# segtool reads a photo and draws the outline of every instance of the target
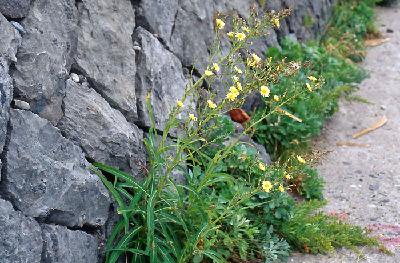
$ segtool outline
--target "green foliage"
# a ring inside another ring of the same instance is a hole
[[[276,60],[285,59],[294,63],[294,67],[296,62],[303,65],[298,73],[294,76],[281,78],[279,82],[271,86],[271,93],[284,94],[289,98],[296,96],[285,105],[285,110],[289,111],[302,120],[301,122],[276,112],[260,123],[256,127],[255,137],[257,141],[265,145],[269,152],[274,153],[277,157],[284,151],[295,148],[299,145],[306,143],[314,136],[318,135],[326,118],[330,117],[338,109],[338,99],[342,93],[348,91],[345,85],[360,82],[366,76],[365,72],[352,63],[345,59],[331,54],[323,47],[314,42],[303,44],[286,39],[281,44],[282,50],[275,48],[270,48],[266,55]],[[310,82],[308,76],[316,76],[324,82],[319,86],[315,86],[312,91],[307,91],[307,87],[303,83]],[[267,109],[260,109],[255,115],[254,120],[258,119],[270,110],[267,105]]]
[[[290,250],[291,250],[290,246],[287,242],[287,241],[282,238],[280,238],[274,234],[272,226],[267,232],[267,233],[264,240],[263,249],[265,259],[265,263],[280,262],[286,262],[288,258],[290,255]]]
[[[336,4],[326,32],[322,39],[322,44],[333,54],[351,59],[357,62],[363,61],[365,54],[364,38],[370,35],[377,35],[377,31],[374,24],[374,12],[373,7],[377,0],[342,0]]]
[[[302,165],[302,167],[299,167],[298,170],[293,172],[295,180],[299,180],[300,182],[298,189],[297,189],[302,196],[308,200],[314,199],[323,200],[323,193],[322,193],[324,185],[324,181],[319,175],[316,169],[311,167],[307,165]]]
[[[336,248],[341,248],[341,247],[354,249],[357,246],[375,246],[379,244],[375,238],[369,238],[366,234],[366,230],[342,221],[336,217],[327,215],[320,212],[313,212],[324,205],[324,203],[316,200],[298,204],[294,211],[295,216],[288,221],[284,222],[280,230],[285,239],[295,248],[308,253],[326,253],[331,252]]]
[[[143,181],[136,180],[129,175],[111,167],[98,163],[94,164],[93,170],[98,174],[118,205],[118,212],[121,216],[106,244],[106,263],[113,263],[123,259],[128,262],[148,262],[152,263],[165,262],[226,262],[231,259],[243,261],[261,257],[264,248],[270,252],[268,257],[283,258],[289,254],[289,247],[271,231],[271,226],[289,218],[294,202],[285,191],[284,182],[281,172],[273,167],[266,167],[258,155],[257,149],[250,144],[241,142],[240,138],[250,132],[255,126],[246,127],[243,133],[233,137],[234,126],[230,120],[222,115],[227,111],[241,106],[247,95],[255,91],[260,91],[261,84],[275,83],[279,74],[287,75],[288,68],[284,61],[265,61],[250,52],[243,54],[252,37],[262,33],[264,27],[269,28],[273,22],[283,17],[284,13],[267,13],[263,20],[257,19],[248,22],[238,18],[234,22],[234,31],[246,29],[246,39],[231,36],[231,51],[223,56],[218,42],[213,48],[212,61],[200,79],[188,83],[183,97],[172,109],[162,135],[158,135],[151,110],[150,98],[146,102],[152,124],[145,142],[148,158],[147,173]],[[230,87],[225,99],[217,101],[213,92],[206,93],[198,102],[206,104],[194,109],[184,109],[190,112],[187,119],[179,120],[177,117],[187,113],[182,109],[189,99],[200,95],[201,84],[206,80],[211,86],[216,79],[220,80],[227,75],[240,75],[227,83]],[[174,176],[177,172],[185,178],[185,184],[175,183]],[[179,138],[170,138],[170,131],[180,129]],[[245,68],[237,69],[247,60]],[[264,183],[269,184],[267,189],[260,186]],[[269,235],[269,240],[263,240]]]
[[[366,74],[340,53],[332,53],[327,46],[312,42],[305,44],[283,41],[281,50],[274,48],[269,49],[265,61],[248,49],[252,39],[266,32],[286,15],[286,11],[277,13],[267,13],[263,20],[252,17],[248,21],[238,18],[233,19],[232,34],[228,33],[231,46],[230,52],[222,52],[221,41],[226,34],[221,23],[216,31],[218,41],[211,49],[210,65],[199,79],[189,81],[183,97],[172,109],[165,129],[160,136],[156,130],[149,100],[147,106],[152,124],[145,142],[148,158],[148,163],[144,180],[138,180],[120,170],[98,163],[94,164],[93,171],[98,174],[118,206],[117,212],[121,216],[106,244],[106,263],[113,263],[118,261],[145,263],[175,263],[244,262],[262,258],[268,263],[287,260],[291,248],[306,249],[313,253],[332,251],[333,247],[352,247],[358,245],[376,245],[375,240],[368,238],[361,228],[352,226],[320,213],[313,214],[323,203],[312,201],[297,206],[293,197],[287,190],[294,189],[307,200],[322,199],[323,182],[314,169],[307,165],[303,159],[291,157],[285,161],[282,153],[307,143],[311,137],[319,133],[324,121],[338,109],[337,99],[341,94],[351,92],[353,82],[360,82]],[[264,97],[265,107],[257,112],[250,123],[246,123],[242,134],[235,134],[233,122],[224,114],[229,110],[240,108],[248,95],[259,91]],[[280,161],[268,166],[261,160],[256,147],[249,143],[240,141],[242,136],[252,135],[276,157],[280,157]],[[200,90],[205,80],[211,88],[215,82],[223,83],[226,88],[226,97],[220,101],[212,90]],[[198,99],[198,108],[184,108],[193,97]],[[354,33],[357,38],[369,30],[367,25]],[[174,180],[174,174],[180,174],[186,181],[182,184]],[[170,138],[171,131],[180,130],[178,138]],[[353,12],[368,13],[367,6]],[[352,26],[344,26],[338,32]],[[189,112],[188,118],[181,120]]]

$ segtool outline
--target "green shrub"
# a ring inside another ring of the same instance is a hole
[[[335,216],[331,216],[315,211],[324,205],[324,202],[314,201],[302,203],[296,206],[294,213],[294,217],[289,220],[284,222],[279,230],[288,242],[292,246],[299,250],[309,253],[326,253],[331,252],[336,248],[341,248],[341,247],[354,249],[357,246],[378,246],[377,239],[366,237],[366,230],[342,221]]]
[[[267,51],[266,55],[276,60],[280,60],[285,59],[289,62],[293,62],[294,66],[302,66],[298,74],[290,77],[283,77],[275,84],[271,85],[271,89],[272,93],[285,94],[287,98],[292,98],[290,103],[285,104],[285,109],[298,117],[301,121],[285,116],[277,112],[271,115],[256,126],[256,131],[254,135],[256,140],[266,146],[269,152],[274,154],[276,158],[285,151],[306,143],[313,137],[319,134],[325,120],[333,114],[338,109],[338,99],[342,93],[348,91],[348,84],[361,82],[366,75],[364,71],[349,61],[341,57],[331,54],[323,47],[314,42],[303,44],[286,39],[281,44],[282,50],[275,48],[271,48]],[[304,83],[313,83],[307,78],[310,76],[317,76],[322,81],[321,85],[314,85],[312,92],[304,92],[307,88]],[[270,110],[269,104],[263,109],[259,109],[252,120],[256,121],[263,116]],[[301,64],[295,65],[296,62]]]

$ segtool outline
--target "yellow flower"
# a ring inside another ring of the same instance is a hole
[[[264,191],[268,193],[269,192],[270,192],[273,186],[271,182],[269,181],[263,181],[262,183],[262,187]]]
[[[226,95],[226,97],[229,101],[233,101],[236,100],[236,99],[239,94],[240,93],[236,93],[230,92]]]
[[[273,21],[273,25],[274,23],[275,27],[279,28],[280,26],[280,22],[279,18],[274,18]]]
[[[270,93],[270,89],[266,86],[261,86],[260,88],[260,92],[263,97],[269,97]]]
[[[280,97],[278,95],[274,95],[274,97],[273,97],[275,102],[279,102],[280,101]]]
[[[211,77],[214,73],[211,71],[207,69],[208,70],[205,70],[204,74],[209,77],[210,75]]]
[[[194,114],[189,114],[189,118],[190,120],[195,122],[196,120],[197,122],[197,116],[196,118]]]
[[[246,32],[247,33],[251,32],[249,31],[251,30],[247,27],[245,26],[242,26],[242,30]]]
[[[260,63],[261,59],[257,54],[253,53],[252,56],[253,59],[256,64]]]
[[[240,82],[236,82],[236,86],[239,91],[242,91],[242,86]]]
[[[229,88],[229,91],[232,93],[239,93],[238,89],[236,87],[232,86]]]
[[[238,82],[239,80],[240,79],[236,76],[233,76],[232,78],[234,82]]]
[[[286,172],[284,172],[284,175],[285,179],[290,180],[292,178],[291,175]]]
[[[207,100],[208,107],[212,109],[215,109],[217,106],[213,101],[209,100]]]
[[[212,70],[216,71],[214,72],[219,72],[220,70],[220,68],[218,64],[217,63],[213,63]]]
[[[259,162],[258,166],[261,171],[265,171],[266,169],[265,164],[261,162]]]
[[[184,105],[182,101],[180,100],[177,101],[177,106],[180,108],[182,108]]]
[[[224,21],[220,19],[216,19],[215,24],[216,22],[216,27],[220,30],[221,30],[225,27],[225,23]]]
[[[284,192],[285,190],[282,184],[280,184],[278,188],[279,193],[280,192]]]
[[[312,92],[313,90],[310,84],[308,83],[306,83],[306,86],[309,91]]]
[[[229,32],[227,33],[228,37],[233,38],[235,35],[235,33],[233,32]]]
[[[242,74],[243,73],[241,69],[236,66],[235,65],[234,69],[238,74]]]
[[[307,78],[311,81],[316,82],[318,79],[317,78],[313,76],[310,76]]]
[[[246,37],[246,35],[245,34],[241,32],[237,32],[235,35],[236,39],[240,41],[244,41]]]
[[[300,163],[305,164],[306,162],[301,156],[297,155],[297,159]]]

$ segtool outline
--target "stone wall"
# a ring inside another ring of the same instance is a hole
[[[178,98],[182,96],[189,69],[194,66],[199,72],[205,69],[208,55],[207,49],[213,41],[213,21],[217,13],[237,12],[243,17],[249,17],[251,8],[279,10],[290,6],[294,13],[284,21],[279,29],[255,43],[254,50],[259,54],[269,46],[278,44],[280,39],[287,36],[301,40],[311,39],[324,29],[334,0],[267,0],[265,6],[245,0],[0,0],[0,257],[1,263],[32,262],[101,262],[101,252],[114,209],[107,191],[97,177],[88,169],[89,161],[94,160],[118,167],[140,178],[141,167],[147,160],[142,141],[150,122],[144,105],[147,93],[152,90],[151,101],[154,108],[157,128],[162,130],[165,125],[167,113]]]

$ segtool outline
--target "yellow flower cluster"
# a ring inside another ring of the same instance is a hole
[[[213,63],[212,70],[216,71],[214,72],[219,72],[220,70],[220,68],[218,64],[217,63]]]
[[[220,71],[220,67],[217,63],[213,63],[212,68],[211,66],[211,70],[208,66],[204,73],[205,76],[209,77],[214,75],[214,72],[218,72]]]
[[[215,21],[216,27],[220,30],[221,30],[225,27],[225,23],[224,21],[220,19],[216,19]]]
[[[246,38],[246,34],[245,34],[241,32],[237,32],[236,34],[235,32],[235,36],[238,41],[244,41]]]
[[[312,92],[313,91],[312,86],[308,83],[306,83],[306,86],[309,92]]]
[[[261,162],[259,162],[258,166],[261,171],[265,171],[266,169],[265,164]]]
[[[297,159],[300,163],[305,164],[306,162],[301,156],[297,155]]]
[[[208,77],[214,75],[214,73],[210,70],[206,69],[208,70],[205,70],[204,75]]]
[[[261,59],[258,55],[253,53],[250,58],[249,56],[247,59],[247,65],[251,67],[254,67],[260,64],[261,60]]]
[[[234,66],[234,70],[239,74],[242,74],[243,73],[241,69],[236,66]]]
[[[217,106],[213,101],[209,100],[207,100],[208,107],[212,109],[215,109]]]
[[[229,88],[229,92],[226,96],[226,100],[227,99],[230,101],[235,101],[236,99],[239,95],[240,94],[238,89],[234,86],[232,86]]]
[[[182,108],[184,105],[182,101],[180,100],[177,101],[177,106],[180,108]]]
[[[285,179],[289,180],[293,177],[285,171],[284,174]]]
[[[230,31],[232,32],[229,32],[227,33],[228,37],[232,39],[235,38],[239,41],[244,41],[246,38],[247,37],[245,33],[241,32],[235,32],[237,33]]]
[[[270,89],[266,86],[261,86],[260,89],[260,94],[264,97],[269,97],[270,93]]]
[[[197,120],[197,116],[196,118],[194,114],[189,114],[189,119],[194,122],[198,121]]]
[[[273,186],[271,182],[269,181],[263,181],[262,183],[262,187],[264,191],[268,193],[269,192],[272,190]]]
[[[313,82],[317,82],[319,80],[317,78],[313,76],[309,76],[308,79]]]
[[[272,21],[275,27],[278,28],[280,27],[280,22],[279,18],[275,17]]]

